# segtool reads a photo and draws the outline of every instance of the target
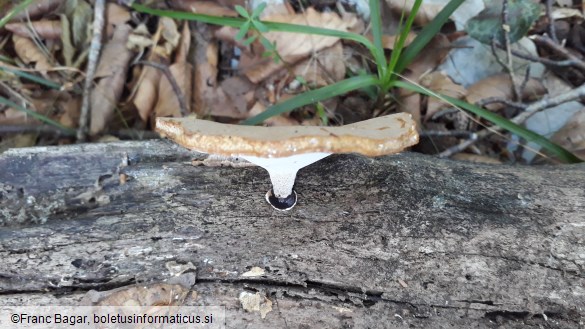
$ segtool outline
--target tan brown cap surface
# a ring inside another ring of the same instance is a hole
[[[163,137],[167,137],[186,148],[205,153],[227,156],[239,156],[244,155],[260,157],[284,157],[296,154],[320,152],[329,153],[358,153],[368,156],[377,156],[395,153],[418,143],[418,132],[410,114],[400,113],[363,121],[348,125],[336,127],[306,126],[296,126],[268,127],[225,124],[210,121],[191,118],[157,118],[156,129]]]

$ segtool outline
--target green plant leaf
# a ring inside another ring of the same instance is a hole
[[[264,37],[261,37],[260,40],[261,44],[264,46],[265,50],[270,51],[276,51],[276,44],[271,42],[271,41]]]
[[[266,7],[268,5],[264,2],[263,2],[255,8],[251,16],[251,17],[255,19],[259,17]]]
[[[249,19],[251,18],[249,14],[246,10],[246,9],[239,5],[236,5],[235,8],[239,15],[245,18]]]
[[[257,35],[253,35],[251,36],[242,42],[246,47],[250,45],[252,43],[257,39]]]
[[[579,163],[583,161],[569,151],[558,145],[550,141],[546,138],[514,123],[492,112],[458,99],[443,95],[437,94],[431,91],[404,81],[396,81],[393,86],[407,89],[429,96],[442,99],[481,117],[512,133],[521,137],[530,142],[534,142],[550,152],[560,160],[567,163]]]
[[[26,9],[34,0],[26,0],[16,5],[5,15],[0,20],[0,28],[3,28],[5,24],[9,22],[12,18],[20,12]]]
[[[253,20],[252,23],[256,29],[260,32],[265,33],[269,31],[269,28],[263,23],[259,21],[255,20]]]
[[[477,15],[468,21],[465,29],[471,37],[485,44],[491,44],[494,37],[502,46],[505,42],[502,17],[503,4],[503,0],[492,0],[486,3],[486,8]],[[513,43],[524,37],[532,25],[540,15],[540,5],[530,0],[508,0],[508,25],[510,29],[508,34],[510,42]]]
[[[250,28],[251,22],[247,22],[243,24],[235,37],[235,40],[239,41],[243,39]]]
[[[372,33],[374,45],[373,49],[371,49],[373,55],[378,69],[378,77],[384,77],[388,75],[387,68],[387,64],[386,57],[384,53],[384,48],[382,44],[382,36],[383,32],[380,11],[380,7],[379,0],[370,0],[369,3],[371,14],[370,22],[372,27]]]
[[[0,66],[0,70],[12,73],[17,76],[31,81],[52,89],[60,90],[61,89],[61,85],[47,79],[30,74],[26,72],[21,71],[5,67]]]
[[[324,107],[322,103],[321,102],[317,102],[315,106],[316,106],[316,113],[318,117],[319,117],[323,125],[328,125],[329,119],[327,115]]]
[[[307,81],[306,80],[303,76],[297,75],[295,78],[295,80],[300,81],[298,82],[302,84],[301,85],[305,86],[307,85]]]
[[[328,99],[340,95],[344,94],[350,91],[362,88],[379,84],[379,79],[373,75],[368,75],[366,76],[359,76],[346,79],[325,87],[300,94],[281,103],[276,104],[270,107],[265,111],[251,118],[245,120],[240,124],[249,125],[256,125],[271,117],[291,111],[302,106]]]
[[[397,63],[400,58],[406,41],[417,13],[423,0],[415,0],[415,1],[406,22],[405,26],[401,30],[399,37],[396,43],[391,55],[390,62],[388,65],[388,72],[391,72],[384,79],[384,86],[388,86],[392,80],[397,79],[397,76],[392,74],[395,70]]]

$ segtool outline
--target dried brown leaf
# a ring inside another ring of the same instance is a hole
[[[443,6],[439,4],[435,4],[426,2],[423,2],[420,7],[416,14],[415,19],[415,23],[422,26],[426,25],[433,20],[436,15],[440,12]],[[386,0],[386,3],[392,11],[396,13],[396,15],[403,15],[407,16],[410,15],[410,9],[414,7],[415,0]]]
[[[451,49],[451,44],[447,37],[443,34],[438,34],[433,38],[425,48],[424,51],[421,51],[411,64],[408,66],[406,75],[410,80],[418,81],[422,75],[435,69],[446,57]]]
[[[469,87],[467,91],[466,99],[469,103],[474,104],[483,99],[490,98],[499,98],[508,100],[512,100],[514,92],[512,83],[509,75],[505,73],[501,73],[481,80]],[[544,94],[546,90],[540,81],[532,78],[528,80],[523,91],[522,99],[535,99]],[[505,106],[501,103],[491,103],[484,107],[492,111],[497,111]]]
[[[551,139],[554,142],[562,146],[576,155],[585,161],[585,109],[582,109],[575,113],[563,128],[556,132]]]
[[[126,46],[127,40],[131,30],[130,26],[124,24],[117,27],[111,40],[105,44],[96,75],[96,78],[102,78],[94,89],[91,95],[91,116],[90,133],[94,135],[103,131],[111,119],[119,99],[123,91],[128,66],[131,56],[131,52]]]
[[[184,22],[182,31],[181,32],[181,36],[180,41],[176,49],[175,58],[175,62],[186,62],[188,53],[189,51],[191,39],[191,35],[188,23]]]
[[[160,117],[166,117],[170,116],[175,117],[180,117],[182,116],[178,98],[179,97],[173,89],[168,79],[163,75],[158,88],[158,97],[156,105],[154,109],[155,116]],[[186,62],[179,62],[170,66],[169,69],[180,89],[187,105],[187,113],[190,113],[190,101],[192,86],[192,65]]]
[[[234,17],[238,16],[237,12],[229,7],[213,1],[189,0],[176,0],[172,2],[175,9],[179,9],[185,11],[189,11],[194,13],[210,15],[217,16]]]
[[[35,33],[43,39],[59,39],[61,36],[61,22],[58,20],[41,20],[35,21],[29,23],[23,22],[12,23],[6,24],[5,28],[21,37],[30,38],[35,36]],[[34,30],[34,32],[30,30]]]
[[[254,86],[248,80],[243,77],[233,77],[223,81],[217,88],[206,88],[204,91],[198,112],[202,115],[210,115],[222,117],[226,117],[236,119],[243,119],[248,117],[248,104],[247,97],[249,93],[253,92]]]
[[[161,34],[163,42],[164,41],[162,46],[165,51],[166,57],[169,57],[170,55],[175,49],[178,45],[181,38],[181,35],[175,22],[173,19],[166,17],[161,17],[159,23],[159,28],[162,27]]]
[[[411,81],[418,82],[424,74],[433,70],[441,63],[450,50],[450,43],[446,36],[442,34],[437,34],[426,47],[424,51],[420,53],[408,67],[404,77]],[[421,125],[421,118],[420,95],[406,90],[407,89],[400,89],[398,97],[398,103],[400,111],[412,114],[413,118],[417,123],[419,128]]]
[[[382,45],[384,49],[393,50],[396,40],[400,37],[397,35],[382,35]],[[413,32],[409,32],[405,41],[405,42],[404,46],[408,46],[414,39],[417,35]],[[368,34],[367,37],[369,40],[373,42],[373,36],[370,34]]]
[[[302,76],[309,85],[317,87],[325,86],[343,79],[346,74],[346,67],[343,58],[343,47],[341,43],[337,43],[333,46],[325,49],[316,53],[315,56],[305,60],[296,65],[293,70],[295,76]]]
[[[293,126],[298,125],[298,122],[286,116],[280,115],[282,116],[274,116],[264,121],[265,126]],[[266,107],[262,104],[260,102],[256,102],[247,115],[250,117],[257,115],[265,111]]]
[[[276,44],[276,50],[286,63],[293,64],[308,56],[313,53],[331,46],[340,40],[338,38],[300,33],[271,32],[263,34],[269,41]],[[266,17],[267,21],[296,24],[347,31],[347,24],[336,13],[320,13],[309,7],[305,13],[290,15],[278,15]],[[258,41],[253,44],[253,50],[252,54],[248,54],[244,53],[241,57],[240,66],[251,82],[258,83],[276,71],[284,67],[283,61],[276,63],[271,59],[262,57],[264,49]]]
[[[28,6],[27,6],[26,10],[19,13],[14,16],[11,21],[17,21],[31,19],[35,19],[42,16],[46,16],[50,13],[56,9],[62,4],[63,0],[37,0],[39,1],[34,1]],[[13,8],[11,7],[4,11],[0,16],[4,16],[4,15]],[[12,3],[15,5],[19,2],[15,1]]]
[[[197,41],[197,47],[195,47],[195,55],[194,62],[195,66],[194,71],[193,98],[194,112],[201,116],[205,115],[208,110],[208,106],[207,102],[208,96],[214,93],[215,88],[217,88],[217,77],[218,71],[217,67],[218,59],[218,45],[216,40],[206,38],[202,33],[209,32],[208,30],[201,32],[196,32],[195,37]]]
[[[421,85],[437,93],[460,99],[467,93],[464,87],[455,83],[447,76],[441,72],[435,71],[421,79]],[[450,105],[434,97],[428,97],[427,108],[425,116],[425,121],[430,119],[437,112]]]
[[[127,286],[107,291],[99,292],[92,290],[85,295],[79,305],[104,306],[176,306],[181,305],[190,292],[195,293],[191,289],[195,280],[193,274],[186,274],[171,278],[167,283],[138,284],[133,286]]]
[[[35,69],[45,73],[45,72],[53,67],[43,53],[38,49],[36,45],[32,40],[13,34],[13,38],[14,48],[19,58],[26,64],[35,63]]]
[[[132,100],[138,111],[139,115],[143,122],[147,121],[151,114],[157,101],[158,93],[158,87],[161,80],[162,73],[159,69],[149,66],[144,66],[143,70],[140,77],[136,92]],[[153,59],[152,62],[161,63],[162,59]]]
[[[74,97],[70,96],[63,100],[59,102],[59,107],[62,113],[58,121],[63,125],[67,127],[73,128],[77,127],[79,121],[80,113],[81,101],[80,97]]]
[[[114,3],[106,3],[106,19],[108,24],[116,26],[122,24],[126,23],[130,21],[131,17],[130,13],[127,8]]]

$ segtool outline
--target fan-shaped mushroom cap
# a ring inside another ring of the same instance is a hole
[[[296,204],[296,194],[293,190],[296,174],[298,170],[333,153],[360,153],[367,156],[377,156],[396,153],[417,143],[419,138],[415,123],[409,114],[402,113],[376,118],[340,127],[298,126],[272,127],[264,127],[224,124],[191,118],[157,118],[156,131],[187,148],[204,153],[227,156],[238,156],[266,169],[270,175],[273,187],[266,197],[270,204],[278,210],[289,210]]]
[[[284,157],[304,153],[358,153],[368,156],[377,156],[396,153],[418,142],[418,135],[415,124],[410,115],[405,113],[400,113],[367,120],[352,124],[338,127],[300,126],[268,127],[236,125],[226,124],[191,118],[157,118],[156,131],[187,148],[205,153],[229,156],[239,156],[246,155],[265,158]]]

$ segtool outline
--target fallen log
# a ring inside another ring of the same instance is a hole
[[[227,327],[362,328],[518,327],[572,328],[584,325],[585,315],[585,165],[529,167],[469,164],[410,153],[372,159],[355,155],[333,155],[300,171],[296,183],[299,204],[289,212],[276,212],[263,198],[270,185],[267,173],[258,167],[192,166],[191,159],[203,160],[205,155],[193,153],[165,141],[143,141],[8,150],[0,159],[0,305],[77,305],[88,290],[106,290],[161,282],[185,272],[197,275],[185,305],[226,305]],[[241,298],[242,291],[261,295],[265,313],[244,310]]]

